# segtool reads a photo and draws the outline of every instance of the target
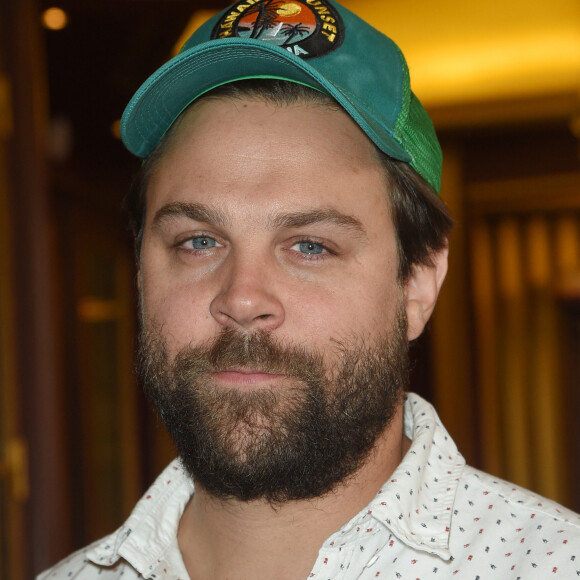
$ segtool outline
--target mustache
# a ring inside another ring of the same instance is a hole
[[[171,367],[189,375],[190,380],[193,374],[197,377],[234,368],[282,375],[309,383],[318,383],[325,374],[325,369],[322,355],[311,348],[307,349],[299,345],[284,344],[273,338],[269,331],[259,330],[252,333],[246,333],[234,328],[227,328],[205,344],[183,348],[176,356]],[[157,342],[149,333],[146,337],[147,342]]]

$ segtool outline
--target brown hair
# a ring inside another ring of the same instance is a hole
[[[385,171],[389,187],[387,195],[396,231],[399,259],[399,281],[405,281],[411,273],[413,265],[432,265],[432,255],[446,247],[449,232],[453,226],[453,221],[445,205],[430,186],[409,164],[392,158],[376,148],[376,152]],[[279,105],[288,105],[298,103],[311,103],[336,108],[341,108],[331,97],[306,86],[286,81],[267,79],[251,79],[220,86],[200,99],[217,98],[257,98]],[[137,258],[139,260],[145,218],[147,189],[150,178],[180,122],[182,115],[172,126],[154,150],[144,162],[125,199],[125,206],[129,214],[130,223],[135,239]]]

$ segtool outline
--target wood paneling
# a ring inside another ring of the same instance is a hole
[[[479,440],[481,444],[481,467],[493,473],[578,509],[580,496],[572,484],[571,459],[576,445],[568,435],[572,429],[571,417],[580,413],[580,407],[571,415],[570,406],[578,405],[576,392],[580,387],[580,376],[563,363],[563,356],[570,350],[570,340],[562,325],[566,314],[561,300],[580,301],[580,249],[580,177],[576,175],[558,175],[535,180],[523,179],[473,185],[468,189],[466,198],[470,223],[470,262],[474,322],[475,384],[474,394],[479,402]]]

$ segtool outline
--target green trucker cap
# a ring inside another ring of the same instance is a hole
[[[125,109],[121,122],[121,136],[126,147],[138,157],[147,157],[183,110],[201,95],[221,85],[249,78],[274,78],[304,84],[331,96],[339,103],[380,150],[394,158],[409,163],[438,193],[440,188],[442,155],[432,122],[411,89],[408,68],[402,52],[392,40],[333,0],[241,0],[210,19],[194,32],[177,55],[153,73],[137,91]]]

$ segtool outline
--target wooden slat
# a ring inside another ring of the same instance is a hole
[[[507,218],[498,223],[497,232],[496,260],[498,264],[498,283],[501,323],[498,329],[497,345],[500,374],[498,378],[502,396],[504,445],[506,456],[506,474],[508,479],[526,487],[532,487],[531,452],[529,443],[530,423],[529,411],[527,407],[528,395],[526,350],[528,337],[526,299],[522,273],[522,249],[518,221]]]
[[[481,468],[500,477],[505,472],[504,463],[502,423],[498,375],[498,353],[495,347],[498,321],[494,248],[491,228],[483,219],[471,225],[471,274],[473,293],[473,310],[475,326],[475,351],[477,355],[476,369],[477,383],[475,390],[478,403],[478,409],[481,447]]]
[[[526,281],[530,294],[528,314],[530,332],[529,337],[530,348],[527,359],[528,373],[528,396],[530,407],[530,448],[533,449],[532,459],[534,488],[544,495],[563,501],[561,458],[562,443],[560,436],[562,383],[559,368],[559,338],[556,320],[556,307],[552,290],[554,276],[551,226],[549,218],[544,215],[537,215],[525,221],[525,259]]]
[[[16,331],[14,315],[15,309],[15,298],[12,284],[13,280],[13,255],[11,214],[9,206],[10,187],[7,178],[8,173],[7,148],[10,132],[6,130],[7,125],[0,121],[0,513],[5,514],[0,519],[0,580],[25,577],[24,564],[25,560],[24,523],[24,512],[27,490],[23,490],[15,496],[14,482],[17,475],[14,471],[15,467],[10,450],[16,442],[21,442],[21,449],[26,445],[21,439],[20,408],[17,385],[16,366]],[[1,106],[8,101],[0,97],[0,119],[4,115],[11,119],[11,112]],[[7,80],[4,76],[0,81],[0,85],[7,87]],[[27,471],[27,464],[20,467]]]
[[[469,215],[474,217],[480,215],[504,215],[508,213],[532,213],[540,211],[547,212],[573,210],[580,210],[580,173],[574,173],[497,181],[490,181],[470,184],[466,192]]]

